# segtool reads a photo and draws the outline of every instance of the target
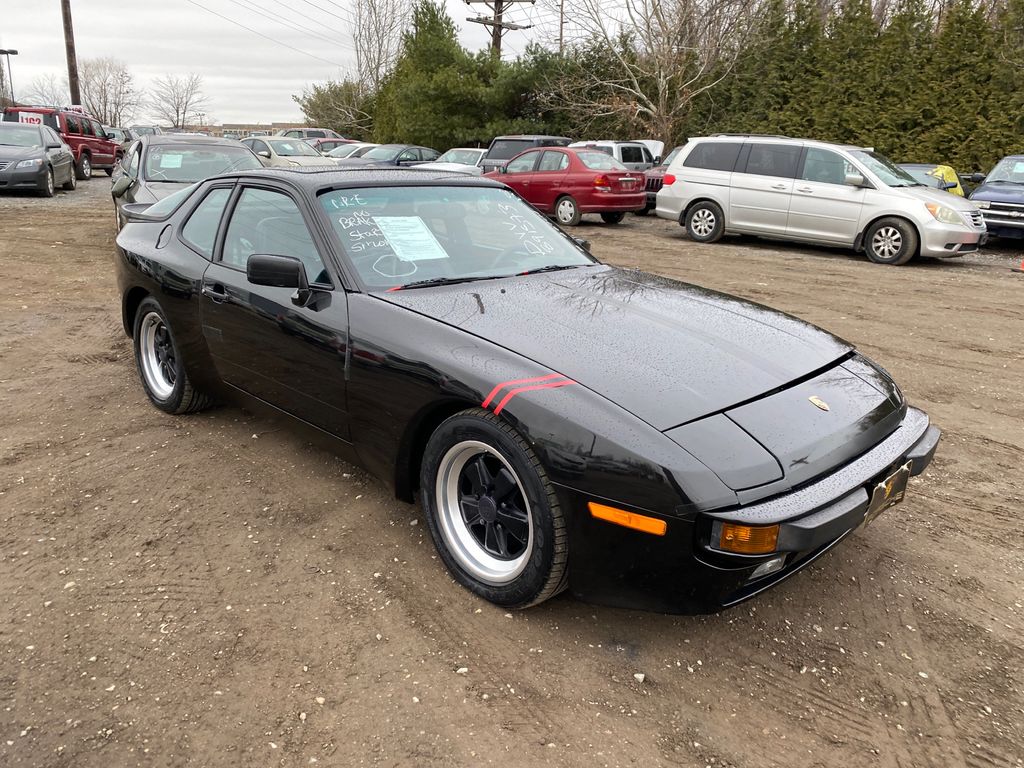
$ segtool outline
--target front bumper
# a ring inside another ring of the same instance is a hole
[[[911,407],[899,428],[875,447],[833,473],[795,490],[758,503],[715,512],[659,515],[668,522],[665,536],[656,536],[626,529],[592,518],[587,512],[586,495],[566,488],[558,488],[563,508],[577,510],[570,520],[570,590],[581,600],[668,613],[711,613],[749,599],[800,571],[864,523],[872,488],[895,469],[911,461],[911,475],[919,475],[931,461],[940,438],[940,430],[930,425],[926,414]],[[780,524],[778,549],[770,555],[746,556],[721,552],[711,547],[711,530],[716,520],[756,525]],[[783,569],[756,579],[753,574],[761,564],[780,556],[786,557]]]
[[[1024,238],[1024,206],[1019,209],[999,209],[995,208],[981,209],[989,234],[998,237],[1018,239]]]
[[[13,162],[10,167],[0,172],[0,189],[22,189],[26,188],[43,189],[46,183],[46,165],[31,168],[15,169]]]
[[[941,258],[951,258],[975,251],[987,241],[987,231],[983,228],[976,228],[963,225],[947,224],[936,221],[931,221],[921,228],[920,255]]]

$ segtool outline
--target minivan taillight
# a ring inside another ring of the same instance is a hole
[[[677,178],[672,174],[666,173],[663,178],[663,185],[668,186],[674,184]]]
[[[611,187],[611,183],[608,177],[604,175],[600,175],[594,178],[593,186],[597,189],[604,190],[609,190]]]

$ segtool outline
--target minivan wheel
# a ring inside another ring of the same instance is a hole
[[[76,175],[79,180],[88,180],[91,176],[92,170],[90,157],[86,154],[82,154],[79,162],[76,168]]]
[[[918,234],[910,222],[897,218],[884,218],[873,224],[866,233],[864,240],[864,248],[868,257],[872,262],[889,265],[904,265],[916,256],[918,244]]]
[[[708,243],[717,241],[722,236],[724,229],[724,215],[721,208],[716,203],[709,201],[704,201],[696,204],[687,211],[684,225],[690,238],[698,242]]]
[[[148,296],[140,304],[135,316],[133,337],[135,358],[144,389],[151,402],[159,409],[172,414],[182,414],[198,411],[210,405],[212,401],[207,395],[196,390],[189,379],[165,314],[158,301]]]
[[[571,196],[566,195],[560,198],[556,201],[555,208],[556,219],[559,224],[566,226],[574,226],[579,225],[582,215],[576,202]]]
[[[532,448],[516,430],[485,409],[475,408],[459,412],[442,423],[429,438],[423,457],[420,474],[420,498],[431,537],[444,564],[459,583],[485,599],[507,608],[524,608],[550,598],[567,587],[567,525],[554,489]]]

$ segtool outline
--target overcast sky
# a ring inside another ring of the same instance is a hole
[[[207,113],[216,122],[263,122],[301,120],[301,112],[291,97],[313,83],[341,76],[354,65],[349,22],[353,0],[145,0],[71,0],[78,60],[108,56],[125,61],[140,87],[165,74],[200,73],[209,102]],[[27,90],[34,78],[51,73],[67,78],[59,0],[1,0],[0,49],[18,49],[19,55],[10,58],[15,94]],[[470,8],[461,0],[446,0],[448,11],[458,27],[461,44],[473,51],[489,46],[489,28],[464,20],[487,10],[481,5]],[[538,30],[506,32],[504,48],[508,56],[522,50],[539,35],[542,18],[551,18],[550,12],[524,3],[506,18],[521,23],[538,22]],[[260,7],[311,31],[300,31],[255,13],[251,8]],[[289,49],[216,16],[211,10],[299,51]]]

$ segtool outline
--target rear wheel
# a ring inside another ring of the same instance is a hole
[[[876,263],[890,265],[904,265],[916,255],[918,244],[917,232],[910,223],[902,219],[890,217],[882,219],[872,225],[865,235],[864,242],[865,251],[869,259]]]
[[[603,221],[607,224],[612,224],[612,225],[621,223],[625,217],[625,212],[607,212],[600,214]]]
[[[507,607],[522,608],[545,601],[565,588],[567,581],[567,538],[566,523],[553,488],[532,448],[516,431],[489,412],[478,408],[460,412],[439,425],[426,446],[420,473],[421,501],[433,541],[446,567],[458,582],[486,600]]]
[[[52,167],[47,166],[45,177],[41,186],[38,191],[38,194],[43,197],[53,197],[55,189],[55,184],[54,173]]]
[[[211,399],[193,387],[185,371],[183,363],[162,307],[154,298],[148,297],[140,303],[135,318],[133,339],[136,364],[147,396],[156,407],[170,414],[182,414],[198,411],[210,405]]]
[[[555,212],[558,223],[565,226],[574,226],[578,225],[581,219],[582,215],[576,202],[571,196],[566,195],[558,199],[555,205]]]
[[[78,180],[87,180],[91,177],[92,169],[90,155],[83,153],[81,156],[76,168],[76,172]]]
[[[724,215],[721,208],[716,203],[709,201],[703,201],[694,205],[687,211],[684,225],[690,238],[698,242],[703,242],[707,243],[714,242],[721,238],[724,230]]]
[[[635,215],[640,216],[647,216],[653,208],[652,206],[647,206],[640,210],[634,212]]]

